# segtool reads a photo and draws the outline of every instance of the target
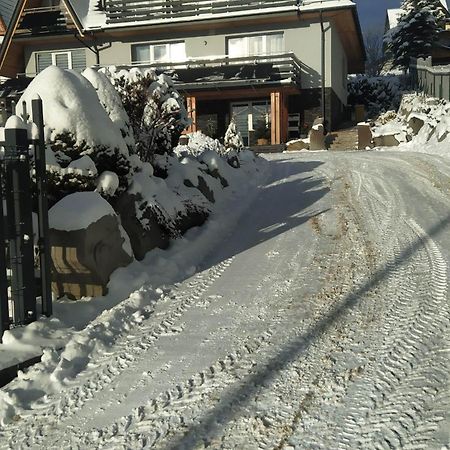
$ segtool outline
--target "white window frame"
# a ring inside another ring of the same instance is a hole
[[[274,54],[268,52],[267,38],[270,36],[281,35],[282,41],[282,48],[281,53],[285,47],[285,35],[283,31],[273,31],[275,32],[251,34],[227,36],[226,40],[227,46],[227,55],[230,56],[230,50],[229,41],[233,39],[245,39],[246,54],[241,56],[244,57],[266,55]],[[263,40],[263,52],[257,55],[253,54],[250,54],[250,38],[257,38],[262,36]]]
[[[178,40],[174,41],[154,42],[150,42],[134,43],[132,48],[138,46],[148,46],[150,59],[149,61],[138,61],[132,60],[132,64],[158,63],[163,63],[174,62],[171,54],[171,46],[175,44],[184,44],[184,52],[185,56],[184,60],[188,59],[187,58],[186,51],[186,44],[185,40]],[[167,59],[162,60],[158,60],[154,58],[154,47],[157,46],[163,46],[163,44],[166,48]],[[133,59],[133,49],[132,51],[132,57]],[[175,62],[183,62],[182,60]]]
[[[68,69],[71,70],[72,68],[72,52],[70,51],[59,51],[57,52],[51,52],[52,61],[52,65],[57,66],[56,61],[56,57],[59,55],[67,55],[68,57]]]

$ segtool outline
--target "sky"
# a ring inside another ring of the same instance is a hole
[[[386,12],[387,9],[400,7],[401,0],[353,0],[357,5],[359,15],[363,32],[372,28],[379,29],[384,27]]]

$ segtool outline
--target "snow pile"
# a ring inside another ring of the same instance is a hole
[[[149,253],[143,261],[134,261],[129,267],[118,269],[113,275],[108,286],[110,290],[106,296],[97,298],[86,298],[81,303],[59,299],[54,302],[54,318],[44,318],[26,327],[16,328],[5,333],[4,343],[0,345],[0,367],[6,367],[12,362],[11,351],[19,361],[22,355],[36,356],[43,350],[42,362],[28,369],[2,390],[0,401],[0,422],[4,424],[13,421],[18,415],[45,405],[52,401],[52,395],[67,389],[72,389],[82,382],[84,373],[97,369],[89,366],[90,361],[106,353],[116,340],[141,323],[144,317],[152,313],[157,301],[167,301],[168,286],[181,281],[195,272],[197,267],[211,250],[224,242],[233,231],[240,216],[245,213],[258,191],[257,186],[265,180],[266,162],[247,150],[241,153],[241,168],[237,170],[227,167],[234,175],[234,188],[223,189],[218,181],[216,185],[221,195],[217,198],[208,221],[203,227],[192,228],[180,239],[174,241],[168,250],[157,249]],[[165,181],[171,186],[177,179],[184,180],[189,172],[193,178],[203,164],[189,157],[182,160],[175,170],[169,168],[169,176]],[[219,167],[222,163],[211,154],[206,160],[213,167]],[[143,170],[152,171],[149,163]],[[175,164],[175,158],[170,162]]]
[[[91,68],[87,68],[82,74],[92,85],[95,89],[100,102],[112,121],[119,129],[127,145],[128,149],[131,153],[134,152],[135,144],[134,136],[129,117],[124,108],[119,94],[105,75]]]
[[[349,77],[348,88],[348,103],[351,105],[365,105],[369,117],[374,118],[381,113],[398,108],[403,94],[407,87],[407,80],[404,76],[390,75],[374,77],[370,77],[365,75],[358,75]]]
[[[86,78],[74,72],[61,69],[55,66],[50,66],[38,75],[30,84],[22,96],[16,108],[16,115],[22,115],[26,104],[27,111],[31,111],[31,101],[38,96],[42,99],[45,125],[45,139],[49,146],[47,152],[51,169],[49,173],[49,198],[51,206],[66,195],[80,191],[93,191],[96,187],[96,176],[107,170],[115,171],[119,179],[117,194],[125,191],[129,186],[131,174],[128,145],[132,144],[131,136],[126,134],[126,116],[112,93],[113,87],[108,88],[106,78],[94,77],[91,72],[87,73],[96,85],[97,91]]]
[[[373,129],[374,137],[389,134],[395,134],[400,142],[399,150],[436,154],[443,156],[450,156],[449,146],[450,144],[450,102],[416,93],[404,95],[397,114],[389,114],[390,121],[382,116]]]
[[[78,192],[65,197],[53,206],[49,211],[49,223],[51,228],[64,231],[79,230],[86,229],[91,224],[99,220],[103,217],[108,215],[117,216],[111,205],[96,192]],[[84,214],[79,214],[81,210]]]

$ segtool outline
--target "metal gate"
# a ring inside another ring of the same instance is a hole
[[[12,326],[23,325],[36,321],[37,316],[37,294],[40,293],[42,314],[48,316],[52,314],[51,278],[50,267],[50,249],[48,237],[48,217],[44,130],[42,103],[41,99],[32,99],[32,123],[27,112],[26,104],[23,103],[23,117],[11,116],[5,124],[4,137],[0,136],[0,340],[4,332]],[[36,243],[33,238],[33,198],[37,212],[38,231]],[[32,169],[35,176],[35,194],[33,197],[31,173]]]

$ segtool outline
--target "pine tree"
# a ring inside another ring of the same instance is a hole
[[[404,0],[402,4],[403,13],[400,18],[397,27],[389,32],[385,37],[385,41],[388,49],[391,52],[394,66],[406,69],[409,66],[411,58],[425,58],[431,55],[432,48],[434,43],[438,38],[442,25],[447,14],[440,0]]]

